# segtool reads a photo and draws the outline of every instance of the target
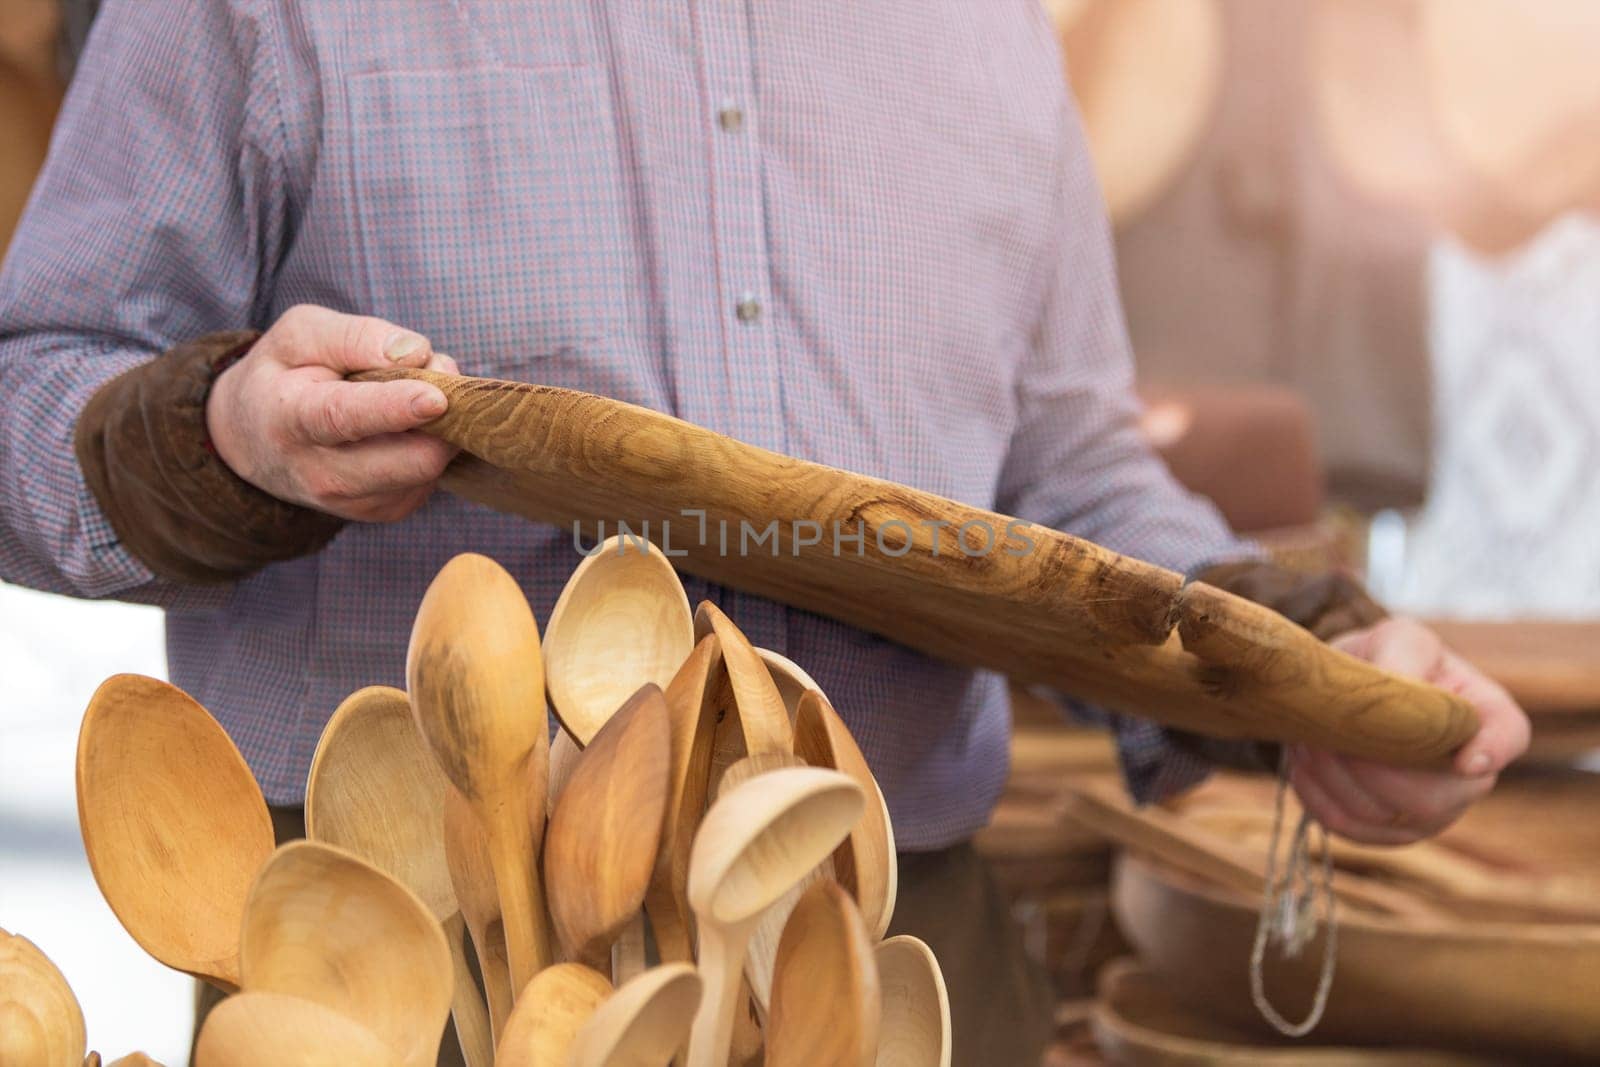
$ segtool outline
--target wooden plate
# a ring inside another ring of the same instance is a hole
[[[450,410],[426,430],[463,449],[443,483],[461,496],[539,521],[616,532],[618,521],[669,545],[676,566],[706,578],[850,623],[943,659],[1001,671],[1023,682],[1042,682],[1103,706],[1215,735],[1303,742],[1404,765],[1438,763],[1474,733],[1477,715],[1463,701],[1431,687],[1394,677],[1331,649],[1275,613],[1217,589],[1058,532],[892,483],[776,454],[647,409],[580,392],[521,383],[393,370],[361,374],[362,380],[424,379],[446,392]],[[775,533],[755,551],[737,551],[741,529]],[[832,541],[835,529],[863,535],[862,549]],[[963,551],[948,531],[971,530]],[[724,550],[721,529],[733,532]]]

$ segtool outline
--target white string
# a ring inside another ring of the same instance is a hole
[[[1310,814],[1303,810],[1291,842],[1281,879],[1276,866],[1290,772],[1287,748],[1280,763],[1267,863],[1264,895],[1251,956],[1250,973],[1252,1000],[1263,1018],[1285,1037],[1298,1038],[1306,1036],[1319,1024],[1325,1012],[1335,970],[1337,942],[1336,900],[1332,888],[1332,856],[1325,832]],[[1319,980],[1309,1014],[1299,1023],[1291,1023],[1273,1007],[1265,991],[1264,966],[1268,947],[1278,947],[1280,960],[1295,959],[1315,937],[1318,927],[1314,904],[1319,891],[1323,902],[1323,926],[1328,930]],[[1322,851],[1319,880],[1311,855],[1311,830],[1314,825],[1321,833]]]

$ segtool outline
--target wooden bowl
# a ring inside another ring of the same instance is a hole
[[[1339,920],[1336,975],[1326,1015],[1316,1032],[1319,1040],[1380,1044],[1400,1042],[1431,1047],[1495,1052],[1526,1058],[1564,1056],[1591,1063],[1600,1058],[1600,1016],[1593,1005],[1600,986],[1600,926],[1442,920],[1425,924],[1346,913]],[[1191,1006],[1253,1033],[1268,1033],[1250,998],[1249,963],[1260,900],[1208,885],[1127,854],[1119,859],[1113,881],[1113,904],[1120,926],[1150,969]],[[1265,984],[1275,1006],[1291,1019],[1304,1015],[1316,983],[1327,935],[1322,931],[1296,960],[1268,962]]]

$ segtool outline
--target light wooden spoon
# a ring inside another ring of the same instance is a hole
[[[688,1038],[690,1025],[700,1002],[703,982],[692,966],[683,962],[658,966],[625,983],[606,999],[580,1028],[571,1049],[570,1067],[660,1067],[670,1061]]]
[[[796,715],[801,696],[808,690],[822,689],[809,674],[786,656],[766,648],[757,648],[756,651],[766,666],[783,700],[792,723]]]
[[[544,813],[546,820],[553,817],[557,801],[575,769],[583,750],[564,728],[558,728],[550,744],[547,784]],[[530,813],[531,818],[536,813]]]
[[[686,1067],[722,1067],[727,1057],[747,940],[760,914],[837,847],[860,817],[864,801],[859,787],[844,774],[812,768],[786,768],[766,773],[723,794],[709,809],[695,839],[687,894],[697,919],[700,970],[707,987],[691,1033]]]
[[[0,1064],[33,1067],[80,1067],[85,1058],[87,1045],[84,1019],[79,1003],[59,969],[28,939],[0,931]]]
[[[882,1013],[877,1061],[878,1067],[950,1067],[952,1042],[950,1011],[947,991],[938,961],[925,943],[909,935],[900,935],[881,942],[875,950],[881,995]]]
[[[715,697],[723,670],[719,642],[713,633],[702,638],[668,685],[665,694],[669,715],[670,743],[668,802],[663,821],[662,840],[645,905],[661,961],[693,963],[692,912],[687,901],[687,882],[692,842],[707,802],[716,710]]]
[[[366,1027],[321,1004],[280,993],[246,992],[226,999],[208,1014],[195,1044],[194,1062],[199,1067],[394,1067],[398,1054]]]
[[[164,964],[232,991],[239,984],[239,930],[250,883],[274,847],[273,829],[266,804],[249,768],[221,726],[190,696],[159,680],[136,675],[113,675],[97,689],[84,716],[78,742],[76,776],[79,822],[89,862],[98,886],[122,925],[142,948]]]
[[[462,554],[447,563],[427,589],[413,626],[407,664],[408,687],[417,721],[447,777],[471,804],[488,838],[514,987],[522,987],[551,960],[544,919],[544,900],[536,869],[543,823],[534,819],[530,836],[530,796],[545,796],[549,742],[538,628],[526,599],[514,579],[501,566],[480,555]]]
[[[549,692],[558,719],[575,740],[585,747],[616,710],[644,683],[666,687],[694,646],[694,621],[683,586],[667,557],[650,542],[618,536],[606,540],[574,570],[557,601],[547,624],[543,652]]]
[[[822,881],[809,888],[792,911],[779,947],[766,1041],[766,1067],[804,1067],[821,1062],[838,1067],[872,1067],[877,1053],[881,1012],[879,979],[872,941],[859,911],[848,892],[836,882]]]
[[[372,686],[352,694],[336,710],[324,730],[310,768],[305,800],[306,837],[345,848],[401,882],[418,896],[441,923],[452,958],[454,985],[452,1013],[467,1067],[492,1067],[493,1045],[489,1017],[467,965],[463,941],[464,923],[444,855],[443,800],[449,786],[416,726],[406,693],[390,687]]]
[[[696,633],[709,628],[718,638],[730,686],[737,709],[746,753],[754,755],[793,751],[792,730],[784,700],[764,661],[745,635],[720,609],[708,601],[703,601],[696,610]]]
[[[583,752],[559,800],[546,837],[544,871],[554,929],[568,957],[598,969],[607,969],[610,949],[620,933],[640,912],[656,861],[669,789],[670,728],[667,705],[659,687],[647,683],[603,726]]]
[[[863,818],[833,856],[836,879],[856,898],[873,943],[881,940],[891,921],[898,889],[897,861],[893,832],[885,801],[864,757],[841,719],[819,690],[812,689],[803,694],[798,703],[795,725],[795,753],[809,765],[834,769],[847,774],[861,786],[868,800]]]
[[[245,991],[282,993],[319,1003],[367,1027],[409,1067],[431,1067],[435,1063],[453,992],[449,950],[441,929],[428,907],[401,883],[347,851],[320,842],[297,841],[278,848],[258,876],[248,899],[241,941],[241,979]]]
[[[464,919],[472,937],[489,1007],[492,1035],[497,1043],[512,1009],[513,993],[499,903],[486,839],[481,826],[469,803],[451,786],[446,793],[444,809],[444,844],[448,870]]]
[[[569,1063],[570,1051],[580,1029],[612,991],[611,983],[601,974],[580,964],[568,962],[554,965],[540,972],[521,993],[497,1049],[496,1067],[562,1067]]]

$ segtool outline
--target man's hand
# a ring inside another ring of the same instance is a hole
[[[240,361],[223,372],[212,387],[206,411],[208,433],[219,456],[238,476],[278,498],[358,521],[393,521],[409,515],[424,503],[455,451],[448,444],[413,431],[446,411],[447,400],[437,387],[418,381],[351,383],[344,376],[357,371],[403,366],[457,373],[449,356],[433,353],[427,339],[380,319],[347,315],[307,304],[287,310]]]
[[[1429,682],[1467,699],[1480,715],[1480,730],[1457,754],[1452,771],[1404,769],[1302,746],[1291,748],[1291,780],[1304,806],[1330,831],[1367,844],[1394,845],[1410,843],[1442,831],[1492,788],[1500,771],[1528,748],[1530,729],[1526,715],[1505,690],[1447,648],[1436,634],[1413,620],[1393,619],[1336,638],[1331,645],[1390,671]]]

